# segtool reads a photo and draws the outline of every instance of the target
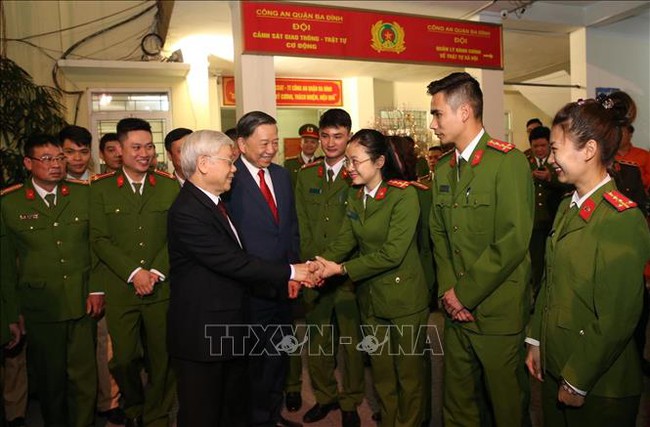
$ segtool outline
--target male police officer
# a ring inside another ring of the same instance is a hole
[[[2,253],[3,278],[12,276],[11,269],[17,269],[16,282],[20,308],[29,336],[29,362],[35,373],[34,377],[45,424],[49,426],[89,426],[93,422],[97,383],[93,331],[96,323],[90,318],[99,316],[103,309],[103,294],[89,294],[89,274],[91,262],[88,240],[88,185],[80,181],[62,181],[65,173],[65,157],[58,141],[48,135],[37,135],[28,139],[25,145],[24,165],[31,173],[31,178],[23,185],[14,186],[1,198],[2,234],[7,240],[6,252]]]
[[[180,189],[172,175],[158,170],[150,171],[150,165],[155,152],[150,125],[146,121],[135,118],[126,118],[117,123],[117,132],[121,145],[123,166],[121,170],[97,177],[91,187],[91,245],[100,262],[93,271],[95,278],[105,290],[107,302],[106,317],[113,344],[114,353],[110,368],[120,388],[124,400],[127,425],[167,426],[169,414],[173,405],[175,381],[170,369],[166,345],[166,325],[169,296],[167,238],[167,212]],[[143,348],[149,381],[145,390],[140,379],[141,353]]]
[[[298,156],[290,157],[285,159],[284,166],[286,168],[291,172],[291,179],[294,187],[296,186],[298,172],[303,165],[322,159],[322,156],[316,157],[315,154],[318,148],[319,134],[318,127],[312,124],[304,124],[299,129],[299,134],[301,138],[300,146],[301,150]]]

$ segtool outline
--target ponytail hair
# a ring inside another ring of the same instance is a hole
[[[556,115],[553,121],[553,126],[560,126],[564,133],[570,136],[579,150],[590,140],[596,141],[599,147],[601,163],[608,168],[612,165],[622,138],[623,131],[630,123],[626,106],[603,94],[595,99],[580,100],[565,105]]]
[[[352,136],[349,143],[355,142],[364,147],[367,153],[373,162],[377,160],[382,156],[384,157],[384,164],[381,170],[382,179],[386,181],[394,179],[404,179],[404,176],[400,169],[396,160],[395,152],[391,145],[383,134],[376,130],[372,129],[361,129]]]

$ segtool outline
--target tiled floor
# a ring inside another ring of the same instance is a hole
[[[442,378],[443,359],[441,355],[435,355],[432,359],[432,418],[430,426],[435,427],[442,426],[441,418]],[[303,406],[299,412],[291,413],[284,411],[284,416],[288,419],[300,422],[305,412],[316,403],[309,382],[309,378],[306,372],[305,358],[303,358],[303,384],[302,388]],[[362,423],[362,427],[373,427],[377,425],[371,418],[373,410],[373,395],[371,391],[371,376],[368,368],[366,374],[367,385],[366,398],[358,410]],[[645,377],[645,392],[642,397],[639,415],[637,422],[637,427],[650,427],[650,379]],[[434,350],[440,345],[436,343],[436,331],[443,339],[443,321],[442,314],[434,311],[429,318],[429,334]],[[541,426],[541,418],[539,389],[533,380],[532,388],[531,415],[533,427]],[[43,424],[37,402],[30,402],[28,414],[27,425],[31,427],[41,427]],[[340,411],[333,411],[324,419],[316,423],[308,424],[312,427],[336,427],[341,425]],[[107,425],[104,420],[98,419],[95,427],[113,427],[112,423]],[[646,358],[650,358],[650,345],[646,345]],[[650,324],[647,331],[650,340]],[[440,353],[438,350],[433,353]]]

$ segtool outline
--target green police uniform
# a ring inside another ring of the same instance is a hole
[[[283,166],[290,171],[292,184],[295,190],[298,174],[301,168],[306,164],[301,155],[300,154],[297,156],[290,157],[285,159]],[[314,157],[312,163],[323,159],[322,155],[317,157]]]
[[[324,286],[317,289],[305,289],[303,295],[307,307],[306,320],[310,332],[309,349],[309,370],[312,386],[317,402],[323,405],[338,401],[343,411],[353,411],[362,402],[364,393],[364,368],[362,354],[354,348],[360,340],[360,317],[353,284],[349,278],[336,277],[327,280]],[[308,260],[324,251],[328,243],[336,238],[344,220],[351,181],[345,168],[341,168],[333,182],[328,182],[326,164],[323,160],[304,166],[298,175],[298,179],[295,191],[296,197],[296,206],[300,230],[302,259]],[[342,378],[342,387],[339,392],[334,373],[340,335],[351,342],[341,347],[345,361],[341,370]]]
[[[444,350],[445,356],[445,380],[443,414],[446,426],[481,425],[482,420],[493,417],[498,426],[521,426],[527,416],[528,381],[524,366],[523,330],[528,318],[530,302],[530,263],[528,249],[533,223],[533,187],[529,166],[524,155],[511,144],[493,140],[484,132],[473,152],[469,162],[456,162],[455,150],[442,157],[437,165],[432,191],[433,197],[430,225],[440,296],[453,287],[460,302],[474,315],[475,322],[457,323],[446,317]],[[489,399],[475,391],[484,389]]]
[[[558,181],[557,174],[547,158],[543,159],[540,166],[535,156],[531,154],[528,158],[531,172],[537,170],[545,170],[549,172],[551,177],[550,181],[533,178],[534,187],[535,203],[534,225],[530,243],[531,269],[532,273],[533,295],[537,294],[540,287],[544,266],[544,258],[546,238],[551,228],[558,206],[563,195],[567,192],[571,191],[572,186],[563,184]]]
[[[99,265],[93,271],[94,280],[106,291],[106,316],[115,354],[110,364],[112,373],[120,388],[125,404],[125,412],[128,418],[142,417],[146,425],[167,425],[167,418],[174,402],[175,384],[170,368],[166,345],[166,330],[167,312],[170,289],[168,279],[157,282],[152,294],[141,297],[136,294],[132,283],[127,283],[128,279],[138,267],[149,270],[156,270],[167,278],[169,269],[167,246],[167,212],[179,191],[179,187],[172,175],[161,171],[151,171],[146,174],[141,195],[135,193],[123,171],[119,171],[97,176],[91,187],[90,234],[92,247],[99,260]],[[148,386],[143,390],[140,378],[140,361],[143,349],[149,380]]]
[[[9,324],[18,322],[18,307],[16,297],[16,287],[17,277],[15,259],[7,255],[13,251],[13,246],[10,244],[1,214],[0,217],[0,255],[0,262],[2,266],[0,269],[0,347],[8,343],[11,339],[9,328]],[[7,192],[3,190],[0,194],[0,199]],[[15,189],[21,188],[16,185]]]
[[[31,180],[1,198],[2,227],[4,236],[3,269],[18,268],[14,277],[20,311],[24,316],[29,338],[29,361],[35,373],[36,391],[39,397],[45,424],[52,426],[87,426],[93,423],[97,383],[94,347],[94,320],[86,315],[86,301],[89,292],[90,250],[88,242],[88,183],[62,181],[57,185],[55,207],[49,207],[37,192]],[[3,278],[14,274],[3,272]]]
[[[382,182],[374,198],[368,198],[364,209],[364,190],[360,189],[349,194],[346,217],[335,241],[331,243],[323,254],[324,258],[340,262],[350,258],[344,265],[350,278],[357,285],[357,295],[365,337],[356,349],[366,351],[370,354],[375,389],[378,395],[383,426],[419,426],[423,419],[423,404],[425,363],[424,358],[425,327],[428,316],[428,291],[417,247],[417,225],[419,214],[419,203],[416,190],[405,181]]]
[[[544,387],[543,407],[545,424],[549,426],[589,426],[634,425],[643,384],[639,357],[631,338],[641,312],[644,288],[643,277],[644,266],[650,257],[650,234],[642,214],[635,203],[617,191],[614,182],[610,181],[595,191],[580,207],[569,208],[571,199],[567,197],[562,201],[547,244],[546,276],[538,298],[527,335],[541,343],[542,364],[549,387]],[[576,388],[588,393],[583,407],[579,409],[561,410],[556,406],[558,381],[562,378]]]

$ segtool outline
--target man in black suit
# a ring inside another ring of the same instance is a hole
[[[265,112],[253,111],[244,115],[237,123],[237,141],[241,154],[235,165],[239,171],[232,183],[232,188],[226,201],[233,221],[248,252],[265,260],[280,262],[299,262],[300,257],[298,225],[291,179],[288,170],[271,162],[278,151],[278,137],[276,120]],[[258,325],[260,338],[264,343],[265,352],[259,351],[249,361],[251,403],[249,421],[250,426],[293,426],[297,424],[283,419],[280,415],[283,403],[284,381],[288,367],[288,353],[276,351],[283,336],[290,334],[292,321],[289,300],[267,283],[253,287],[248,307],[252,323]],[[276,333],[276,326],[268,327],[270,325],[282,325],[283,334]]]
[[[171,208],[168,217],[171,295],[168,316],[168,348],[177,372],[179,406],[178,427],[247,426],[248,393],[246,381],[241,381],[248,376],[245,350],[248,346],[244,339],[252,337],[247,327],[244,307],[248,300],[249,285],[263,284],[284,298],[297,295],[297,282],[310,279],[309,267],[305,264],[290,265],[286,263],[263,261],[244,252],[240,233],[234,226],[219,196],[229,189],[236,169],[233,163],[232,140],[220,132],[204,130],[191,134],[184,143],[181,154],[183,172],[188,179]]]

